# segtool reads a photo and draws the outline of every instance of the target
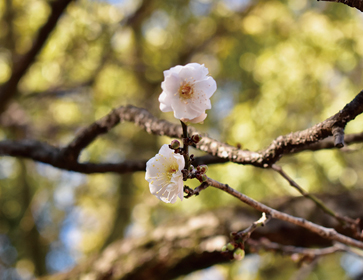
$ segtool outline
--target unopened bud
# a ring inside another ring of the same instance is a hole
[[[191,138],[193,142],[194,143],[196,144],[199,143],[202,138],[200,134],[194,134],[194,136],[193,134]]]
[[[243,249],[239,248],[237,249],[236,249],[233,255],[234,259],[237,260],[242,260],[245,256],[245,251]]]
[[[176,150],[174,149],[178,149],[180,146],[180,142],[177,140],[173,140],[170,145],[170,148]]]
[[[207,177],[204,173],[201,177],[202,181],[205,182],[206,182],[208,178]]]
[[[226,245],[224,245],[221,250],[222,252],[226,252],[228,250]]]
[[[200,173],[205,174],[208,170],[208,166],[206,165],[201,165],[197,167],[197,169]]]
[[[194,168],[194,166],[192,165],[191,166],[190,164],[189,169],[191,172]]]
[[[233,251],[235,248],[235,247],[232,243],[228,243],[226,246],[229,251]]]

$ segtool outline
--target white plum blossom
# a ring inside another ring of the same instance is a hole
[[[207,115],[204,110],[211,109],[210,97],[213,95],[217,88],[215,80],[210,76],[208,76],[209,71],[205,66],[197,63],[190,63],[184,66],[177,65],[168,70],[164,71],[164,80],[161,85],[163,90],[159,97],[160,107],[161,111],[166,112],[174,111],[174,117],[181,120],[184,122],[189,122],[196,123],[203,122]]]
[[[174,150],[170,149],[168,145],[166,144],[162,146],[157,155],[149,160],[146,165],[146,171],[145,178],[149,183],[150,192],[164,202],[169,203],[175,203],[178,197],[183,201],[183,176],[181,171],[185,165],[185,161],[183,156],[179,154],[175,154]]]
[[[181,118],[181,122],[182,121],[185,123],[202,123],[205,119],[207,116],[207,115],[204,111],[201,115],[193,119]]]

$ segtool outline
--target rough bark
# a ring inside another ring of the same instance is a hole
[[[108,132],[118,124],[126,121],[131,122],[140,127],[150,134],[165,135],[178,138],[182,138],[182,127],[178,124],[173,124],[164,120],[160,120],[144,109],[129,105],[117,108],[104,117],[85,128],[79,133],[70,144],[63,148],[55,147],[43,142],[32,140],[13,141],[9,140],[0,141],[0,155],[29,158],[40,162],[47,163],[59,168],[84,173],[102,173],[107,172],[124,173],[145,170],[146,160],[134,161],[127,161],[120,163],[79,163],[78,158],[82,150],[91,144],[97,137]],[[204,134],[202,139],[195,147],[216,157],[210,158],[197,159],[197,163],[219,163],[229,161],[241,164],[247,164],[264,168],[269,167],[283,156],[306,150],[316,150],[336,147],[341,148],[345,143],[355,143],[363,140],[362,133],[344,136],[344,129],[347,123],[363,112],[363,90],[338,113],[322,122],[308,129],[277,137],[267,148],[259,152],[243,150],[215,140]],[[199,133],[194,127],[189,127],[189,134]],[[330,136],[334,136],[334,139],[326,139]]]

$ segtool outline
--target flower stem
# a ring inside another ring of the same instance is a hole
[[[183,154],[185,161],[185,166],[184,168],[188,170],[190,165],[189,152],[188,148],[189,148],[188,130],[188,126],[182,121],[180,121],[182,126],[183,132]]]

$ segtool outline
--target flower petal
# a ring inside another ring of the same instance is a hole
[[[189,119],[183,118],[180,120],[183,121],[185,123],[203,123],[203,122],[207,116],[207,115],[205,112],[203,113],[199,116],[193,119]]]
[[[174,73],[172,73],[167,77],[165,79],[163,83],[162,81],[162,89],[167,92],[173,93],[178,92],[181,80],[181,79],[178,74]]]
[[[164,71],[164,82],[162,82],[162,88],[163,90],[159,97],[161,111],[165,112],[174,111],[174,116],[178,119],[186,119],[193,120],[199,117],[200,118],[194,121],[201,121],[206,115],[205,110],[211,109],[211,103],[209,99],[213,94],[217,87],[216,83],[213,78],[208,76],[208,69],[203,65],[196,63],[190,63],[184,66],[178,65],[168,70]]]
[[[197,73],[194,69],[194,68],[187,65],[181,69],[181,70],[179,74],[180,79],[184,81],[194,81],[196,80],[194,76],[195,75],[197,75]]]
[[[174,155],[174,150],[170,149],[168,144],[164,144],[160,149],[158,154],[159,154],[163,156],[168,157],[172,155]]]
[[[180,71],[179,76],[183,79],[190,79],[190,78],[195,81],[200,80],[204,78],[208,75],[209,72],[207,68],[203,65],[196,63],[190,63],[186,65],[185,65],[183,69]]]
[[[164,76],[165,78],[172,73],[174,73],[179,74],[179,73],[183,67],[184,66],[178,65],[174,67],[173,67],[168,70],[166,70],[162,73],[164,73]]]
[[[181,102],[178,100],[173,100],[172,105],[171,103],[172,110],[173,108],[175,118],[179,119],[183,118],[187,118],[192,119],[200,115],[201,111],[201,109],[197,106],[191,105],[191,102]]]
[[[180,192],[183,192],[183,176],[181,171],[185,165],[185,161],[183,156],[179,154],[175,154],[174,150],[170,149],[168,145],[166,144],[161,147],[158,154],[147,162],[146,167],[146,171],[145,178],[149,183],[149,188],[151,193],[161,200],[168,203],[175,203],[178,196],[180,197]]]
[[[209,98],[213,95],[217,88],[217,86],[215,81],[212,77],[208,77],[205,79],[196,81],[194,85],[194,89],[197,91],[199,91],[203,92],[206,96],[208,98]]]
[[[178,171],[182,171],[180,170],[184,169],[185,165],[185,160],[183,156],[179,154],[174,154],[175,159],[177,164],[178,164]]]

